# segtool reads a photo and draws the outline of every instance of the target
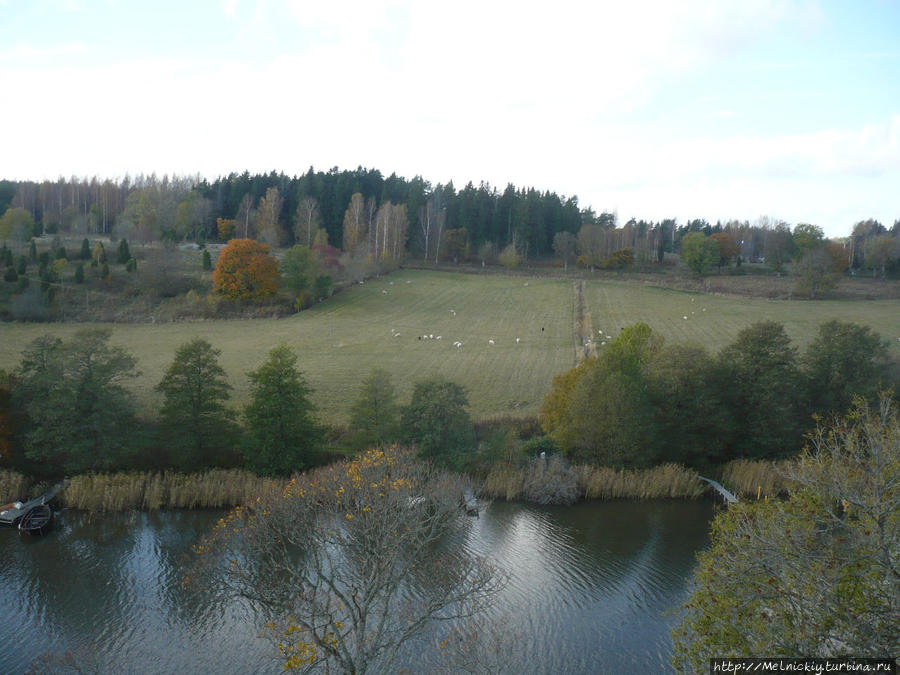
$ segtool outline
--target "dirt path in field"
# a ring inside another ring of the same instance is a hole
[[[587,311],[584,296],[583,281],[574,281],[575,304],[573,333],[575,346],[575,356],[574,360],[576,365],[584,358],[596,354],[596,348],[593,337],[593,327],[591,313]]]

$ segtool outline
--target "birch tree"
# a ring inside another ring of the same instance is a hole
[[[313,237],[320,226],[321,220],[321,215],[319,209],[318,201],[315,197],[307,196],[302,199],[296,208],[294,231],[295,241],[299,243],[305,237],[307,246],[311,246],[313,242]]]

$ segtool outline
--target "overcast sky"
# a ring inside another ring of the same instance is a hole
[[[821,225],[829,236],[848,235],[853,222],[873,216],[889,226],[900,217],[900,6],[896,0],[801,1],[771,0],[646,2],[526,1],[383,2],[374,0],[153,0],[0,0],[0,178],[23,179],[159,173],[200,174],[210,179],[234,171],[301,173],[309,169],[369,167],[436,182],[507,184],[579,196],[580,205],[646,219],[756,219],[759,215]]]

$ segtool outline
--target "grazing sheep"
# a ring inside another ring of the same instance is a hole
[[[687,320],[688,318],[685,314],[683,317],[684,320]]]
[[[489,343],[490,345],[494,345],[495,343],[496,342],[492,339],[489,339]]]
[[[382,294],[386,294],[388,293],[387,290],[382,290]]]
[[[455,310],[451,309],[450,312],[452,316],[456,316],[456,314]]]
[[[516,343],[519,344],[520,342],[520,338],[518,337],[516,337]]]
[[[394,337],[399,337],[400,335],[400,333],[398,332],[394,334]]]
[[[434,339],[439,340],[441,340],[443,336],[439,335]]]

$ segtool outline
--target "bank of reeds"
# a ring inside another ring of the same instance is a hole
[[[740,497],[751,499],[766,497],[774,497],[786,494],[791,482],[786,475],[794,460],[783,460],[776,462],[758,461],[739,459],[730,462],[722,466],[719,471],[719,479],[726,487],[732,490]]]
[[[148,511],[163,509],[225,508],[248,503],[269,490],[276,489],[283,485],[284,481],[261,477],[246,471],[214,469],[203,473],[183,474],[173,472],[151,473],[91,474],[73,477],[69,485],[60,495],[62,503],[68,507],[83,510],[109,512],[132,510]]]
[[[579,482],[586,499],[649,499],[672,498],[697,498],[704,494],[706,487],[704,483],[698,479],[695,472],[677,464],[669,463],[642,470],[618,469],[607,467],[578,466]]]
[[[4,504],[18,500],[26,496],[31,485],[31,481],[21,474],[13,471],[5,470],[0,470],[0,504]]]
[[[706,484],[699,480],[695,472],[676,464],[666,464],[642,470],[633,470],[581,465],[572,468],[576,481],[578,495],[587,499],[647,499],[670,498],[698,498],[706,492]],[[487,497],[514,501],[519,500],[549,503],[543,499],[535,499],[535,495],[570,494],[566,486],[556,484],[572,474],[561,470],[547,472],[547,485],[540,485],[540,479],[536,474],[536,463],[525,465],[497,464],[492,468],[482,486],[482,494]]]

